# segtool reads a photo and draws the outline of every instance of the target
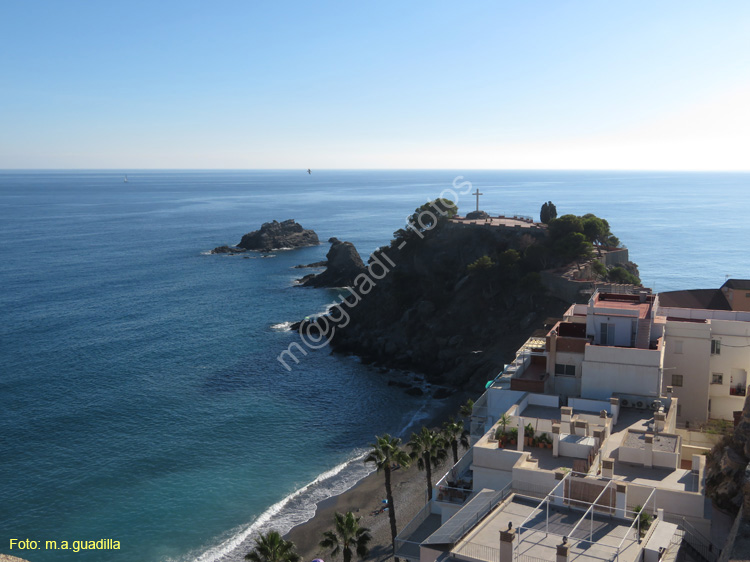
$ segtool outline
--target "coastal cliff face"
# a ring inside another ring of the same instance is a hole
[[[366,268],[354,245],[350,242],[343,242],[335,238],[328,239],[332,246],[326,256],[326,270],[319,274],[312,274],[304,277],[300,280],[301,286],[310,287],[343,287],[353,285],[357,276],[365,272]]]
[[[346,300],[354,306],[340,305],[340,311],[351,317],[344,327],[340,321],[330,342],[334,350],[359,355],[366,361],[389,367],[406,369],[424,373],[429,381],[467,388],[483,388],[486,381],[495,377],[525,339],[549,316],[560,315],[569,304],[547,296],[537,274],[524,264],[519,257],[525,248],[537,242],[529,235],[508,230],[477,228],[457,228],[446,222],[425,233],[423,238],[413,236],[407,240],[397,238],[389,247],[383,247],[369,259],[371,284],[355,282]]]
[[[706,470],[706,494],[717,507],[733,515],[738,512],[743,503],[743,498],[750,509],[750,396],[745,401],[741,419],[731,435],[727,436],[718,444],[714,447],[708,456]]]

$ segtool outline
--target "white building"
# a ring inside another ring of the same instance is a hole
[[[679,291],[660,294],[659,314],[666,317],[666,351],[664,359],[664,378],[662,388],[671,385],[680,401],[679,422],[698,425],[709,419],[733,420],[734,412],[742,410],[747,390],[750,365],[750,296],[750,280],[729,280],[720,290]]]

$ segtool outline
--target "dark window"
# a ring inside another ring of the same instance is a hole
[[[575,376],[576,372],[575,365],[555,364],[555,374],[562,376]]]
[[[721,351],[721,341],[719,340],[711,340],[711,354],[714,355],[719,355]]]
[[[674,387],[682,387],[683,385],[683,375],[673,374],[671,378],[673,388]]]

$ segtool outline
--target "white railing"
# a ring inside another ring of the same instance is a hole
[[[431,504],[427,503],[401,531],[396,537],[397,539],[407,540],[420,525],[428,518],[431,513]]]
[[[485,545],[468,542],[462,544],[459,550],[454,553],[454,556],[475,560],[479,560],[487,562],[500,562],[500,549]]]
[[[435,487],[439,490],[441,486],[445,488],[451,487],[449,484],[449,480],[455,482],[460,479],[462,474],[463,474],[470,468],[473,461],[473,449],[471,446],[459,460],[457,463],[447,470],[439,480]]]

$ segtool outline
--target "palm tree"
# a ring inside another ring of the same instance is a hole
[[[383,471],[385,478],[385,486],[394,555],[395,562],[400,562],[395,555],[395,539],[397,535],[397,530],[395,509],[391,485],[391,470],[394,463],[404,467],[408,467],[411,460],[409,456],[401,447],[401,439],[392,437],[388,434],[375,437],[376,441],[369,446],[373,448],[368,454],[364,460],[364,464],[374,463],[378,472]]]
[[[447,456],[445,448],[445,442],[439,433],[430,430],[423,426],[422,430],[418,433],[413,433],[411,439],[408,444],[412,451],[410,455],[412,459],[417,459],[417,465],[420,470],[425,470],[426,475],[428,499],[432,500],[432,468],[438,467]]]
[[[245,555],[245,559],[254,562],[299,562],[301,556],[296,553],[294,543],[283,539],[281,535],[276,531],[269,531],[268,533],[259,535],[255,540],[255,546],[252,551]]]
[[[498,420],[502,430],[501,434],[505,434],[506,426],[512,422],[511,418],[506,414],[508,413],[503,413],[499,420]]]
[[[467,448],[469,447],[468,433],[464,428],[463,424],[455,421],[452,417],[450,420],[444,423],[443,426],[442,435],[444,439],[451,447],[453,455],[453,461],[454,465],[458,463],[458,448],[459,442],[462,447]]]
[[[331,556],[336,557],[340,551],[343,552],[343,562],[351,562],[353,554],[353,547],[360,560],[369,555],[369,551],[367,544],[372,538],[369,533],[369,529],[359,526],[360,517],[355,517],[352,512],[348,512],[344,515],[338,512],[334,514],[335,527],[335,531],[327,531],[323,533],[324,539],[318,544],[322,547],[331,549]]]
[[[468,399],[466,403],[461,405],[459,409],[459,414],[460,416],[469,420],[473,414],[474,402],[472,399]]]

